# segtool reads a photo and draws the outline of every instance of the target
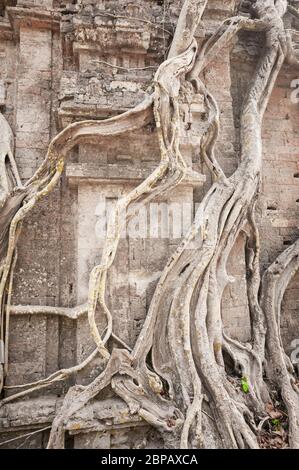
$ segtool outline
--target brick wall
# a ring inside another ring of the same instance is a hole
[[[130,108],[141,100],[152,80],[156,68],[167,52],[170,36],[181,1],[160,1],[118,2],[110,0],[98,2],[83,1],[84,7],[80,14],[74,2],[66,7],[59,27],[47,12],[54,4],[55,11],[67,3],[61,1],[23,0],[0,20],[0,104],[15,133],[17,162],[23,180],[31,176],[44,157],[50,139],[68,123],[85,118],[104,118]],[[135,186],[128,179],[117,184],[87,178],[82,169],[90,170],[94,164],[104,171],[107,165],[120,174],[129,166],[133,171],[152,167],[158,160],[158,147],[154,130],[150,127],[129,136],[80,146],[69,155],[69,165],[59,185],[50,196],[39,203],[25,222],[19,245],[19,256],[15,277],[13,302],[17,304],[73,306],[86,301],[88,274],[95,262],[99,261],[102,246],[94,231],[98,218],[96,208],[101,199],[114,199]],[[297,75],[285,66],[279,77],[266,113],[263,130],[264,150],[263,184],[257,213],[262,241],[262,268],[267,267],[283,249],[298,237],[299,196],[298,175],[299,137],[298,124],[298,104],[292,104],[290,83]],[[26,316],[11,319],[9,384],[28,382],[41,378],[62,367],[69,367],[86,357],[93,347],[85,317],[76,323],[66,319]],[[152,240],[123,239],[108,280],[111,286],[107,300],[114,316],[115,332],[132,346],[143,323],[160,271],[180,240],[156,239]],[[228,50],[220,55],[204,74],[203,79],[218,101],[221,113],[221,130],[216,154],[227,176],[232,174],[238,163],[238,118],[245,89],[253,71],[261,44],[249,35],[246,48],[242,39],[231,57]],[[235,282],[226,288],[222,303],[226,333],[243,341],[250,339],[250,324],[246,296],[244,250],[244,237],[240,235],[232,252],[227,271],[235,277]],[[290,285],[283,302],[282,323],[283,340],[288,353],[299,329],[298,310],[299,293],[297,276]],[[198,203],[211,182],[207,175],[205,186],[183,185],[162,201]],[[234,1],[221,2],[215,0],[210,2],[205,17],[207,31],[213,31],[222,19],[233,13]],[[116,432],[99,443],[96,435],[76,437],[76,446],[128,446],[127,434]],[[111,21],[100,14],[108,7],[115,9],[116,13],[142,17],[158,24],[158,28],[128,20]],[[96,364],[78,377],[79,382],[89,381],[100,364]],[[61,394],[70,382],[46,392],[47,396]],[[189,148],[188,159],[198,163],[196,151]],[[133,42],[127,39],[126,28],[135,34]],[[90,34],[94,29],[100,30],[97,37]],[[114,41],[119,41],[120,47],[111,47]],[[34,446],[44,446],[40,438]]]

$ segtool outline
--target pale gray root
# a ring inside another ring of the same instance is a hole
[[[16,233],[23,219],[41,197],[46,196],[58,182],[64,167],[64,163],[67,152],[80,142],[95,140],[107,135],[117,135],[138,129],[149,123],[154,113],[157,123],[161,155],[161,163],[149,178],[118,203],[112,219],[109,221],[107,239],[103,252],[101,265],[95,267],[90,276],[88,306],[88,317],[92,336],[102,356],[108,361],[109,354],[105,346],[112,332],[112,318],[105,302],[106,274],[113,261],[120,237],[122,214],[132,202],[147,202],[178,184],[186,174],[187,168],[180,154],[178,145],[179,123],[179,116],[177,100],[180,87],[179,82],[179,76],[192,68],[197,47],[194,40],[187,51],[182,50],[183,54],[179,59],[175,57],[165,62],[158,70],[155,77],[155,96],[150,96],[132,110],[114,118],[103,121],[84,121],[69,126],[53,139],[50,145],[44,162],[30,180],[25,184],[25,189],[29,194],[22,207],[14,213],[5,216],[5,221],[9,228],[5,241],[7,245],[0,285],[0,304],[4,304],[4,293],[17,239]],[[98,332],[94,319],[96,304],[100,306],[107,319],[107,331],[103,340]],[[167,99],[169,110],[172,105],[174,109],[170,122],[167,114]],[[157,120],[162,115],[162,125]],[[154,97],[155,102],[152,110]]]
[[[152,350],[152,362],[155,370],[167,381],[171,396],[186,411],[197,394],[190,364],[190,359],[194,363],[205,389],[210,396],[218,416],[217,423],[225,447],[257,447],[258,443],[254,432],[253,412],[262,408],[261,399],[262,393],[259,389],[262,379],[261,367],[262,361],[258,359],[263,343],[263,329],[260,323],[261,311],[256,307],[258,280],[250,287],[256,291],[251,301],[252,316],[256,319],[256,334],[260,331],[250,351],[240,346],[238,351],[235,346],[234,356],[244,363],[243,355],[248,363],[242,365],[250,381],[251,399],[246,401],[236,395],[226,378],[222,354],[223,340],[221,313],[221,299],[224,288],[229,280],[225,269],[227,258],[239,233],[248,217],[248,212],[256,196],[259,187],[262,158],[261,125],[264,110],[272,90],[275,79],[283,63],[284,57],[282,44],[284,28],[273,2],[270,4],[260,3],[256,5],[256,11],[264,24],[264,17],[270,11],[274,14],[268,20],[269,30],[266,34],[267,42],[272,46],[266,47],[244,104],[241,120],[242,161],[236,173],[229,179],[224,178],[212,159],[210,166],[218,180],[212,187],[198,209],[194,223],[188,235],[170,261],[162,275],[154,296],[145,324],[133,353],[138,361],[145,360],[148,353]],[[254,373],[256,368],[251,367],[252,357],[259,363],[259,374]],[[194,234],[200,234],[202,239],[196,240],[197,248],[190,246],[194,241]],[[190,323],[192,327],[193,342],[190,338]],[[176,299],[185,299],[176,305]],[[199,301],[196,307],[195,295]],[[250,400],[255,406],[250,407]],[[189,295],[194,297],[190,301]]]
[[[201,204],[189,233],[169,262],[159,282],[143,328],[132,354],[134,369],[138,372],[138,386],[130,378],[114,377],[112,384],[114,391],[127,402],[132,413],[137,412],[152,424],[161,427],[160,421],[147,412],[139,413],[138,389],[142,389],[142,396],[150,396],[151,390],[158,394],[165,393],[164,385],[159,376],[167,383],[167,392],[171,401],[175,403],[185,419],[181,435],[181,447],[187,447],[189,441],[200,443],[201,429],[198,417],[201,413],[202,384],[210,397],[224,447],[258,447],[253,416],[255,409],[234,391],[226,377],[222,355],[223,341],[221,313],[220,309],[222,293],[228,280],[225,269],[227,259],[237,237],[250,215],[259,186],[262,158],[261,129],[262,117],[276,77],[284,60],[284,54],[282,45],[283,28],[279,12],[272,3],[274,15],[267,34],[267,42],[271,36],[272,46],[266,49],[245,102],[242,118],[242,162],[236,173],[229,179],[225,178],[213,156],[213,139],[217,133],[217,110],[210,95],[206,95],[213,115],[211,138],[207,136],[202,148],[203,156],[213,171],[216,181]],[[253,357],[261,368],[257,353],[262,349],[264,330],[260,320],[261,312],[257,305],[257,289],[259,282],[258,277],[249,287],[255,327],[255,339],[252,352],[239,346],[243,350],[245,358]],[[261,369],[257,377],[247,366],[251,390],[251,401],[261,409],[261,393],[254,391],[261,380]],[[256,246],[251,260],[253,275],[257,276],[256,265],[258,251]],[[269,5],[256,5],[261,18],[269,12]],[[146,361],[150,352],[155,373],[150,376]],[[199,239],[194,239],[199,233]]]
[[[14,186],[13,173],[8,165],[3,165],[1,173],[0,230],[0,301],[1,323],[1,340],[5,343],[5,307],[7,303],[6,294],[15,251],[23,220],[30,212],[40,198],[44,197],[51,192],[58,182],[63,171],[66,154],[73,146],[82,141],[100,138],[107,135],[117,135],[136,130],[150,122],[153,116],[152,107],[153,97],[149,96],[139,106],[123,114],[104,121],[85,121],[69,126],[54,138],[50,145],[44,162],[31,179],[27,181],[24,187]],[[0,142],[4,157],[8,152],[12,154],[11,133],[7,131],[4,135],[4,142]],[[0,381],[1,391],[3,386],[4,372],[1,365]]]
[[[8,303],[10,302],[13,271],[16,257],[15,250],[12,251],[10,262],[6,265],[5,259],[11,220],[18,210],[26,194],[26,190],[22,187],[14,156],[14,137],[10,126],[4,117],[0,112],[0,127],[1,131],[0,136],[0,341],[4,344],[3,359],[1,357],[0,370],[0,393],[2,389],[8,365],[8,347],[6,344],[6,340],[8,333],[8,327],[5,323],[5,315],[7,320],[9,319],[9,306],[5,308],[6,299],[4,293],[4,289],[7,285],[8,295]]]
[[[299,10],[293,6],[292,5],[288,5],[288,11],[297,18],[299,19]]]
[[[148,179],[119,201],[108,223],[107,240],[103,250],[101,264],[93,269],[90,279],[89,290],[88,315],[92,335],[99,351],[105,359],[110,360],[110,355],[104,344],[110,336],[106,335],[103,341],[98,331],[94,318],[95,310],[99,302],[106,315],[110,329],[109,334],[112,330],[111,315],[105,303],[106,274],[113,261],[118,244],[122,227],[120,222],[122,214],[127,208],[131,202],[141,201],[146,204],[153,198],[178,184],[185,175],[187,167],[181,154],[179,148],[180,117],[178,100],[181,86],[180,77],[192,69],[197,49],[194,39],[186,52],[178,56],[169,59],[161,65],[155,76],[154,115],[158,132],[161,155],[161,164]],[[159,418],[160,408],[151,404],[151,399],[146,397],[145,400],[149,402],[148,406],[144,405],[138,413],[159,428],[173,428],[175,425],[167,425]],[[121,390],[125,385],[118,382],[113,385],[118,394],[122,395]],[[149,388],[147,395],[152,393],[157,401],[155,393]],[[129,391],[127,400],[130,408],[132,410],[131,400],[129,400]],[[147,372],[146,380],[152,375]],[[171,413],[166,419],[172,420]],[[61,433],[60,428],[56,433]],[[61,418],[60,423],[65,421]],[[127,216],[130,217],[130,210]],[[131,385],[134,389],[134,384],[128,384]],[[175,424],[179,420],[175,419]]]
[[[60,317],[65,317],[69,319],[75,320],[79,318],[85,314],[87,314],[87,303],[72,307],[58,307],[52,306],[24,305],[11,305],[10,310],[11,314],[14,315],[24,316],[25,315],[51,315]]]
[[[183,51],[187,49],[191,44],[194,38],[195,34],[200,22],[208,2],[208,0],[188,0],[184,2],[179,18],[174,36],[169,53],[168,57],[170,58],[174,57],[178,55]]]
[[[299,241],[297,241],[278,257],[274,263],[268,268],[263,277],[262,288],[262,296],[261,303],[265,316],[267,328],[266,339],[266,368],[267,374],[272,383],[276,385],[281,394],[282,399],[286,406],[289,422],[289,442],[291,448],[299,448],[299,387],[295,384],[293,367],[288,357],[286,357],[281,338],[280,329],[281,305],[285,291],[293,277],[299,269]]]
[[[64,448],[64,430],[69,418],[88,403],[92,399],[96,397],[104,388],[111,384],[113,388],[119,396],[123,397],[127,403],[132,414],[137,413],[152,424],[159,428],[162,432],[165,431],[173,436],[173,427],[182,424],[182,418],[178,417],[174,406],[156,395],[152,397],[148,396],[140,386],[135,384],[138,380],[138,375],[132,367],[132,360],[131,356],[127,351],[114,349],[110,357],[106,369],[92,383],[85,387],[79,386],[72,387],[67,394],[63,404],[53,421],[48,448]],[[126,377],[131,377],[131,380],[126,387]],[[118,375],[116,380],[113,378]],[[124,394],[121,392],[125,390]]]
[[[299,48],[298,39],[294,45],[294,43],[292,31],[288,31],[286,32],[287,36],[287,49],[286,60],[287,64],[288,64],[294,68],[298,68],[299,66]]]
[[[277,261],[280,269],[270,267],[263,278],[261,302],[258,295],[261,284],[259,269],[260,242],[254,215],[254,209],[260,186],[262,163],[262,146],[261,129],[263,116],[278,74],[289,50],[288,39],[282,20],[288,6],[286,0],[259,0],[247,2],[254,19],[238,17],[227,20],[198,52],[193,36],[208,2],[200,0],[185,0],[168,60],[160,66],[154,80],[155,90],[148,102],[123,115],[106,121],[78,123],[68,127],[52,142],[45,162],[26,186],[47,188],[34,193],[43,195],[56,184],[62,170],[66,152],[79,141],[106,135],[115,135],[142,126],[154,115],[160,145],[161,163],[148,179],[127,195],[118,203],[108,223],[108,237],[104,247],[101,263],[91,273],[87,308],[91,334],[97,347],[94,354],[98,353],[108,362],[102,373],[88,386],[71,388],[54,420],[48,448],[64,448],[64,431],[70,417],[108,386],[127,403],[131,414],[137,414],[161,432],[166,447],[197,448],[205,445],[201,420],[203,399],[207,402],[224,448],[259,448],[258,432],[267,417],[265,407],[270,397],[263,375],[267,375],[278,387],[288,410],[290,425],[289,441],[291,446],[298,447],[298,395],[290,363],[283,350],[279,327],[280,307],[284,292],[293,274],[298,268],[298,244],[286,251]],[[198,93],[202,93],[208,116],[207,129],[198,139],[199,154],[211,172],[214,182],[200,205],[190,230],[168,262],[157,285],[144,325],[132,351],[114,348],[111,353],[105,344],[113,332],[113,318],[105,303],[106,275],[115,257],[123,221],[122,213],[128,208],[128,219],[132,216],[131,203],[136,201],[144,204],[175,187],[182,179],[188,170],[180,149],[180,127],[179,98],[184,92],[183,81],[186,74]],[[199,74],[222,49],[228,46],[240,29],[265,31],[265,47],[244,101],[241,117],[241,163],[230,179],[225,176],[213,153],[219,130],[219,111],[216,101],[201,82]],[[227,260],[241,231],[246,234],[246,264],[248,272],[247,294],[252,327],[252,339],[249,345],[229,338],[223,331],[221,305],[224,289],[231,280],[226,271]],[[108,321],[106,331],[100,335],[95,320],[95,310],[98,305]],[[62,376],[59,370],[49,378],[32,385],[32,388],[46,386]],[[227,371],[227,355],[232,359],[235,375],[230,377]],[[249,393],[243,394],[240,384],[241,376],[248,381]]]
[[[129,207],[133,202],[147,204],[157,196],[162,194],[179,184],[185,176],[187,167],[179,149],[179,129],[180,120],[178,99],[180,90],[180,77],[190,71],[193,65],[197,47],[194,40],[185,53],[166,61],[159,67],[154,80],[155,89],[154,98],[154,115],[158,132],[161,156],[161,163],[153,173],[142,183],[117,202],[116,206],[108,222],[107,235],[102,254],[101,263],[92,270],[89,283],[88,316],[92,336],[100,352],[104,358],[109,359],[109,351],[104,347],[112,332],[112,318],[105,301],[107,272],[113,263],[124,224],[132,214]],[[104,341],[99,334],[95,320],[95,312],[98,304],[107,318],[108,329]]]

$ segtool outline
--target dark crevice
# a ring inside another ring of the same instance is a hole
[[[185,266],[183,266],[185,267],[181,270],[179,275],[182,275],[187,269],[190,265],[190,263],[189,263]]]

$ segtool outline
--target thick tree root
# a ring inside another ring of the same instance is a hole
[[[271,400],[266,378],[276,385],[287,408],[289,420],[289,446],[299,449],[299,399],[290,362],[284,353],[280,333],[280,316],[281,302],[286,288],[299,266],[299,242],[284,252],[260,279],[259,264],[260,241],[254,217],[255,204],[259,193],[262,167],[262,146],[261,129],[264,112],[280,69],[288,54],[288,40],[282,19],[287,9],[287,0],[256,0],[248,3],[254,19],[236,17],[226,21],[198,52],[194,33],[207,3],[203,0],[185,0],[169,57],[159,68],[155,76],[153,96],[133,110],[106,121],[77,123],[65,129],[51,144],[45,162],[25,187],[26,196],[20,209],[12,214],[7,252],[1,275],[2,303],[8,311],[18,313],[3,294],[8,279],[12,279],[12,264],[20,222],[37,200],[51,190],[61,174],[66,153],[76,144],[86,139],[123,133],[140,127],[154,117],[161,151],[161,163],[146,180],[118,202],[108,224],[108,231],[100,265],[93,269],[90,277],[88,304],[71,311],[42,308],[35,313],[61,314],[76,318],[87,311],[91,334],[97,349],[81,364],[71,369],[58,372],[3,400],[1,404],[52,384],[84,368],[99,353],[106,364],[101,374],[90,385],[72,387],[65,397],[63,405],[54,419],[48,448],[64,448],[64,430],[70,418],[109,385],[127,404],[131,414],[137,414],[160,432],[167,448],[206,447],[202,426],[203,401],[208,404],[220,440],[224,448],[259,448],[259,430],[267,418],[266,405]],[[125,349],[108,349],[107,342],[113,333],[113,316],[105,302],[107,272],[114,260],[124,222],[133,216],[132,202],[147,203],[178,185],[189,170],[180,151],[180,117],[179,102],[184,94],[184,80],[191,81],[197,93],[202,93],[208,116],[206,130],[197,138],[200,155],[212,174],[213,184],[201,202],[190,230],[171,257],[162,273],[150,305],[142,330],[132,351]],[[241,120],[241,163],[233,175],[228,179],[215,158],[214,149],[219,130],[219,110],[215,100],[202,83],[199,75],[221,49],[228,46],[233,38],[242,29],[265,31],[265,47],[243,105]],[[226,272],[227,261],[241,231],[246,234],[247,295],[252,327],[251,344],[243,344],[224,335],[221,311],[221,303],[225,286],[233,281]],[[95,319],[95,310],[99,307],[107,322],[106,330],[100,334]],[[228,359],[233,365],[233,371],[229,371]]]

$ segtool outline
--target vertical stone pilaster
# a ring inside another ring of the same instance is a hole
[[[52,86],[52,37],[51,18],[46,18],[42,22],[36,14],[36,9],[52,7],[52,2],[30,3],[30,9],[23,9],[15,8],[11,9],[10,15],[18,42],[15,121],[15,156],[22,180],[27,180],[36,170],[44,158],[51,138]],[[14,287],[14,302],[20,299],[23,304],[42,304],[56,305],[58,301],[58,286],[55,279],[59,277],[59,248],[52,257],[47,256],[59,237],[59,188],[48,198],[42,201],[25,221],[19,249],[19,256]],[[58,350],[59,338],[58,331],[59,319],[42,317],[34,318],[33,323],[29,317],[13,318],[11,324],[12,332],[10,346],[11,365],[8,383],[22,383],[34,381],[58,369]],[[24,0],[20,6],[29,6]]]

